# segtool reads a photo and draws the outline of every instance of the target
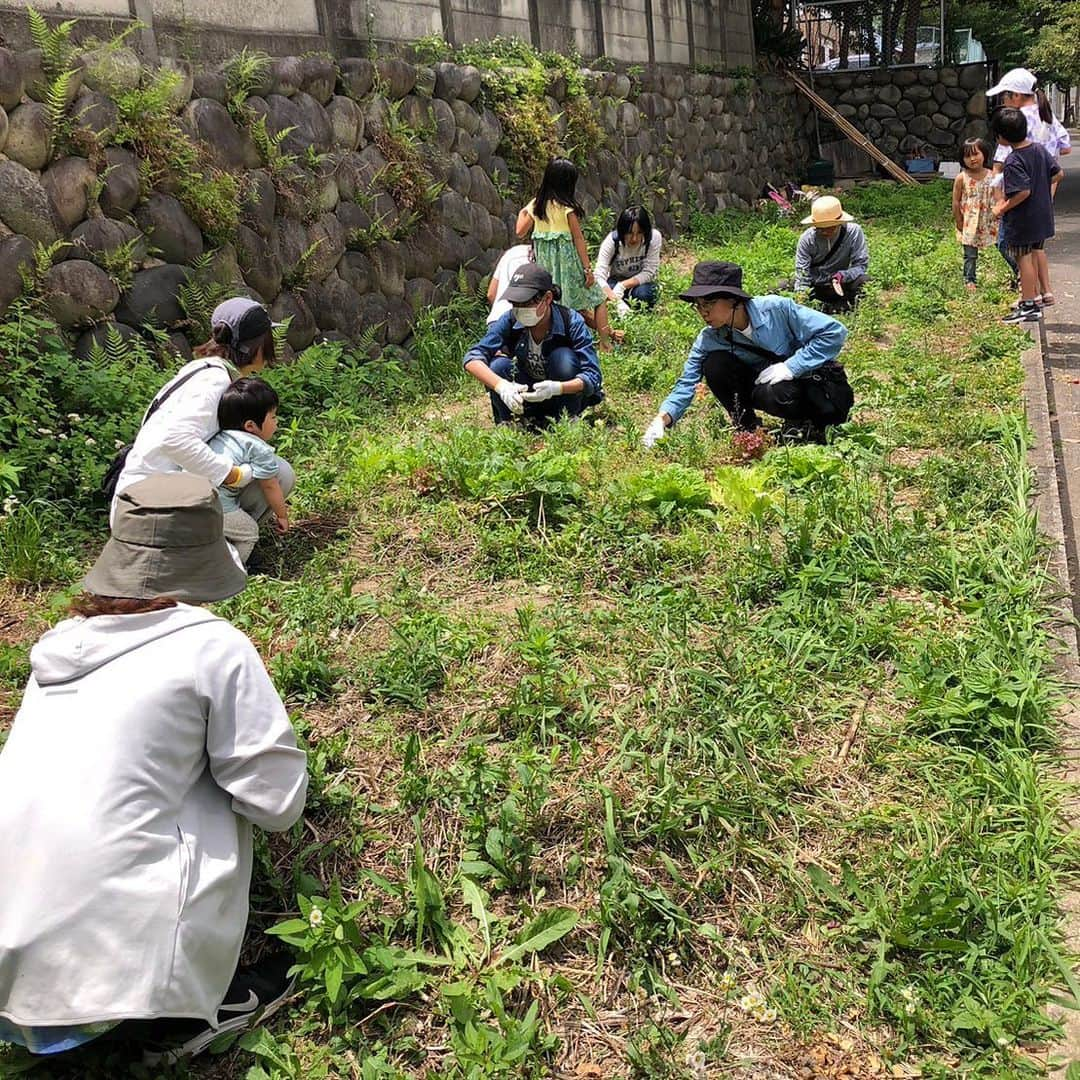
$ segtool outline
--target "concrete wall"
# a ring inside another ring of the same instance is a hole
[[[74,13],[88,21],[80,31],[101,37],[121,29],[135,17],[150,28],[138,46],[151,61],[159,53],[207,64],[217,62],[246,45],[277,55],[323,50],[337,56],[368,54],[379,43],[402,47],[422,36],[441,34],[455,45],[499,36],[520,38],[542,49],[563,51],[573,48],[585,58],[605,56],[629,65],[668,64],[729,70],[754,66],[751,0],[280,0],[272,3],[254,0],[57,0],[56,7],[41,8],[54,21]],[[8,0],[0,0],[0,39],[21,47],[29,44],[24,7]]]

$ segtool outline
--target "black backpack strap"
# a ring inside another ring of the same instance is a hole
[[[178,390],[194,376],[210,368],[215,368],[219,365],[207,363],[189,372],[170,386],[166,390],[153,400],[145,413],[140,426],[144,425],[174,392]]]
[[[822,258],[817,261],[811,261],[811,270],[827,263],[832,256],[836,252],[846,236],[847,224],[842,224],[836,239]]]

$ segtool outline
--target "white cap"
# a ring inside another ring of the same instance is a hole
[[[987,91],[987,95],[992,97],[1004,92],[1009,92],[1027,96],[1034,94],[1037,82],[1036,76],[1028,70],[1023,68],[1017,68],[1009,71],[1001,79],[998,84]]]

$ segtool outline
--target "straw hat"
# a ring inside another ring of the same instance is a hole
[[[802,220],[802,225],[812,225],[816,227],[829,227],[854,220],[852,216],[844,212],[840,200],[832,196],[824,196],[815,199],[811,205],[811,214]]]
[[[133,599],[145,599],[166,596],[193,603],[220,601],[240,593],[246,585],[246,574],[233,557],[223,532],[223,514],[217,490],[204,478],[189,473],[177,472],[152,475],[134,484],[116,496],[112,533],[96,563],[82,581],[84,588],[97,595]]]

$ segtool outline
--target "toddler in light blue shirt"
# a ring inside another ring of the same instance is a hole
[[[236,380],[224,391],[218,405],[218,420],[221,430],[207,443],[214,451],[232,460],[234,465],[250,465],[254,482],[258,483],[272,514],[275,528],[282,533],[289,528],[287,507],[278,477],[279,461],[269,443],[277,428],[278,395],[268,384],[257,378],[249,377]],[[234,546],[241,561],[246,563],[259,536],[259,522],[240,506],[241,492],[223,486],[218,489],[224,514],[224,535]]]

